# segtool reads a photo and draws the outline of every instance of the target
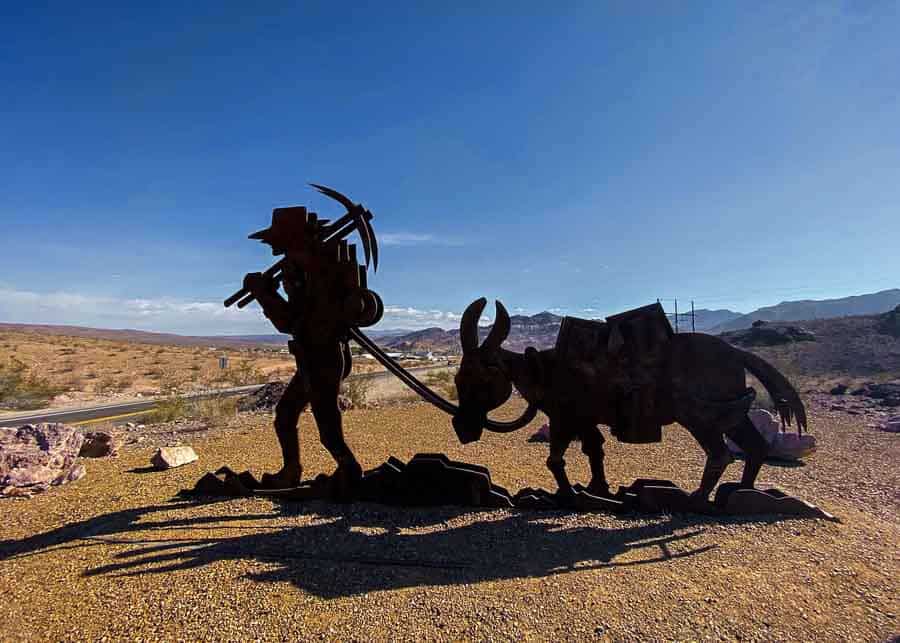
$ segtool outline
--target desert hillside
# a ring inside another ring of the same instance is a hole
[[[804,378],[866,378],[885,379],[900,378],[900,306],[887,313],[796,322],[766,323],[750,329],[725,333],[721,337],[741,347],[748,349],[777,365],[786,375]],[[770,339],[782,335],[785,340]]]
[[[900,289],[895,288],[877,292],[832,299],[787,301],[771,306],[766,306],[724,322],[710,329],[710,332],[718,333],[748,328],[756,321],[782,322],[878,314],[892,309],[900,304]]]

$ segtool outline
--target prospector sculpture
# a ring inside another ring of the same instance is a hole
[[[250,472],[237,474],[225,467],[204,476],[188,494],[241,496],[262,493],[298,500],[324,498],[339,500],[363,499],[391,504],[460,504],[528,509],[570,507],[581,510],[700,511],[704,513],[777,513],[834,518],[816,507],[775,490],[752,490],[768,446],[746,415],[756,391],[745,387],[745,369],[757,376],[777,403],[783,425],[796,419],[799,431],[806,427],[806,412],[795,390],[779,372],[763,360],[709,335],[674,334],[659,303],[610,317],[604,322],[564,318],[554,349],[513,353],[501,347],[511,328],[509,315],[498,300],[495,326],[479,346],[477,322],[487,301],[474,301],[463,314],[460,328],[463,357],[456,379],[459,406],[443,399],[387,355],[359,329],[377,323],[384,313],[380,296],[367,288],[367,265],[377,268],[378,252],[369,211],[332,189],[313,184],[318,191],[342,204],[348,212],[331,224],[301,206],[274,209],[271,226],[249,236],[267,243],[280,260],[263,273],[247,273],[242,288],[224,302],[244,307],[256,299],[277,330],[292,335],[289,347],[298,369],[276,407],[274,425],[283,456],[283,468],[258,482]],[[453,427],[464,444],[479,439],[484,429],[505,434],[530,424],[540,409],[550,417],[550,456],[546,462],[557,483],[557,494],[527,487],[514,495],[493,483],[484,467],[450,460],[445,454],[418,454],[405,464],[393,457],[365,474],[344,439],[338,396],[340,383],[352,370],[348,340],[353,339],[421,397],[453,417]],[[618,439],[628,442],[659,442],[662,425],[677,422],[686,427],[708,454],[700,485],[690,498],[669,481],[641,479],[611,495],[604,471],[603,437],[596,425],[607,424]],[[311,405],[321,441],[337,463],[335,474],[303,482],[297,423],[306,404]],[[569,483],[563,457],[572,439],[579,437],[593,474],[587,489]],[[747,455],[740,490],[728,484],[719,487],[715,504],[706,501],[732,458],[722,436],[728,435]],[[506,422],[492,420],[486,415],[509,399],[514,385],[529,404],[518,419]],[[366,264],[357,263],[355,246],[344,239],[355,231],[361,238]]]
[[[380,297],[366,287],[366,269],[371,260],[377,270],[378,250],[371,224],[372,214],[340,193],[324,186],[312,185],[320,192],[340,202],[348,212],[332,224],[302,207],[277,208],[273,211],[271,227],[249,235],[271,246],[273,256],[285,256],[264,273],[250,273],[245,276],[242,289],[225,301],[226,308],[236,302],[242,308],[255,299],[278,331],[293,335],[288,348],[296,359],[297,371],[276,407],[274,425],[283,455],[283,468],[276,473],[263,475],[262,486],[269,488],[298,487],[302,477],[297,423],[304,408],[310,403],[323,445],[339,465],[331,480],[334,497],[349,498],[362,475],[362,469],[344,439],[338,396],[341,381],[351,372],[351,356],[348,344],[350,328],[375,324],[382,317],[383,307]],[[355,230],[363,242],[366,265],[357,264],[356,247],[344,239]],[[286,299],[278,292],[279,282],[287,295]]]
[[[747,415],[756,391],[745,387],[745,368],[758,378],[776,403],[784,425],[795,419],[799,431],[807,426],[805,408],[793,387],[775,368],[757,356],[735,348],[716,337],[703,334],[673,334],[661,306],[657,304],[611,317],[605,323],[565,317],[555,348],[539,351],[529,347],[522,355],[500,347],[510,331],[510,318],[501,302],[497,301],[495,323],[487,338],[479,347],[477,322],[487,302],[482,298],[469,305],[459,326],[463,356],[456,378],[460,406],[452,421],[459,438],[464,443],[480,439],[483,429],[502,432],[506,429],[487,419],[487,413],[507,401],[514,385],[528,403],[527,416],[539,409],[550,419],[550,453],[547,463],[563,498],[574,493],[566,473],[564,455],[573,438],[581,438],[583,452],[589,458],[592,478],[586,490],[594,496],[610,495],[603,464],[603,437],[596,425],[607,424],[621,441],[652,442],[661,440],[660,426],[677,422],[686,427],[707,454],[707,460],[695,498],[707,500],[732,458],[722,437],[727,434],[747,455],[740,487],[751,489],[767,453],[767,445]]]

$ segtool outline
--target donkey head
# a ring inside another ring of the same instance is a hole
[[[509,334],[511,324],[509,315],[500,301],[496,301],[496,316],[494,325],[488,336],[479,347],[478,340],[478,321],[487,302],[484,297],[471,303],[463,314],[460,325],[460,337],[463,355],[455,380],[460,408],[453,418],[453,425],[458,437],[462,443],[477,441],[481,436],[487,420],[487,413],[508,401],[512,391],[512,382],[501,361],[500,346]]]

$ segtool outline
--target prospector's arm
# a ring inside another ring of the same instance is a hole
[[[256,300],[260,305],[264,314],[273,324],[279,332],[291,334],[294,326],[293,314],[289,303],[279,294],[277,282],[257,272],[247,274],[244,279],[244,287],[253,294]]]

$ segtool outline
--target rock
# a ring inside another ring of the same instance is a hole
[[[79,453],[79,457],[94,458],[107,457],[117,455],[120,445],[120,441],[114,436],[107,432],[97,431],[84,433],[84,442]]]
[[[84,442],[82,434],[75,429],[63,424],[38,424],[12,428],[0,428],[0,487],[5,495],[26,495],[19,492],[12,492],[8,489],[25,489],[30,493],[46,490],[49,486],[64,484],[82,477],[85,473],[84,466],[74,464]]]
[[[879,324],[879,332],[891,335],[894,337],[900,337],[900,304],[892,310],[882,315]]]
[[[816,440],[814,436],[783,432],[779,421],[769,412],[763,409],[751,409],[748,415],[756,428],[769,445],[769,457],[784,460],[796,460],[811,455],[816,449]],[[726,444],[732,453],[741,454],[743,450],[727,437],[725,437]],[[844,410],[843,407],[831,406],[832,410]]]
[[[895,433],[900,433],[900,415],[896,415],[888,418],[883,421],[877,425],[879,429],[886,432]]]
[[[15,498],[15,497],[22,498],[30,498],[38,491],[42,491],[43,489],[36,490],[32,487],[21,487],[8,486],[0,488],[0,496]]]
[[[900,383],[896,382],[877,383],[873,382],[868,382],[850,392],[854,396],[869,398],[875,403],[889,408],[900,407]]]
[[[86,475],[86,468],[81,464],[75,464],[66,475],[53,481],[52,485],[56,486],[70,482],[73,482],[80,479]]]
[[[285,383],[278,381],[274,381],[266,384],[256,391],[241,398],[238,402],[237,407],[240,412],[263,411],[270,411],[274,409],[287,387]]]
[[[746,347],[759,346],[773,346],[808,341],[816,341],[815,335],[804,327],[781,323],[771,323],[758,321],[749,329],[727,332],[722,335],[723,339],[731,343]]]
[[[196,453],[190,446],[170,446],[158,449],[151,459],[151,463],[157,470],[164,470],[186,465],[199,459]]]
[[[829,393],[832,395],[844,395],[847,391],[849,387],[844,384],[839,384],[830,389]]]
[[[545,423],[533,434],[528,438],[527,442],[549,442],[550,438],[549,431],[549,424]]]

